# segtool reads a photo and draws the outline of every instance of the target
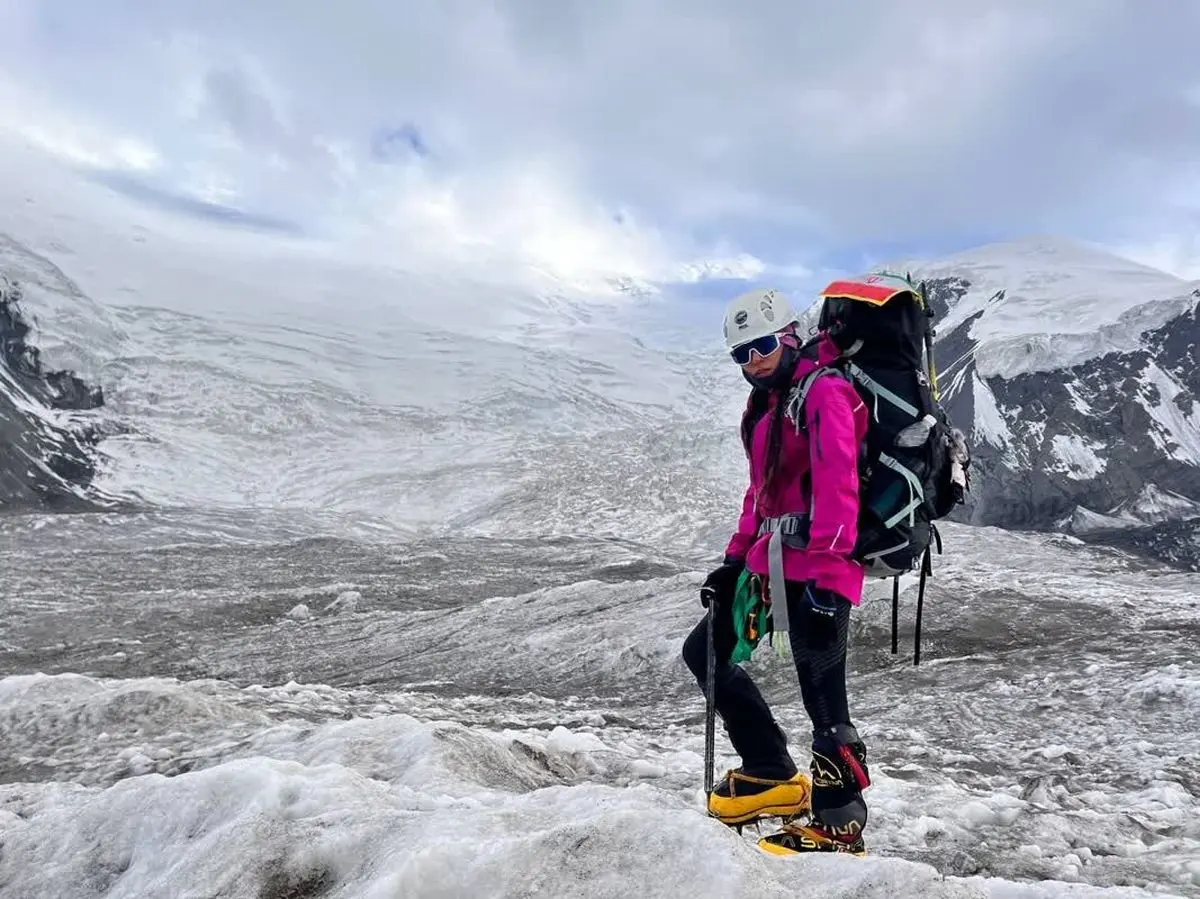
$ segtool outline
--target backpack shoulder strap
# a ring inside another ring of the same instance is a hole
[[[818,379],[827,375],[838,375],[848,380],[848,376],[837,363],[829,363],[818,367],[795,383],[788,395],[785,413],[788,418],[792,420],[797,433],[803,430],[805,421],[803,410],[804,404],[811,389]]]

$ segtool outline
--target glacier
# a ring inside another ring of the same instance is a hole
[[[949,524],[926,599],[921,667],[890,653],[890,585],[875,584],[853,621],[850,702],[871,754],[869,858],[774,858],[702,814],[703,699],[679,657],[681,639],[702,613],[696,591],[734,519],[745,475],[735,432],[745,388],[718,346],[717,312],[644,293],[586,291],[532,274],[429,270],[407,260],[364,260],[314,243],[175,220],[57,172],[2,187],[0,269],[22,279],[45,357],[105,387],[99,484],[125,505],[64,516],[36,510],[0,517],[0,895],[53,899],[187,895],[255,899],[493,896],[1143,897],[1200,895],[1199,576],[1063,535]],[[791,673],[764,651],[750,663],[802,759],[806,722]],[[911,642],[917,584],[906,577],[901,592],[901,644]],[[1186,503],[1166,486],[1142,495],[1138,515]],[[1080,472],[1093,464],[1078,443],[1058,443],[1060,461]],[[718,734],[718,767],[737,763]],[[979,404],[990,397],[986,381],[972,378]],[[1003,437],[999,409],[986,422]]]

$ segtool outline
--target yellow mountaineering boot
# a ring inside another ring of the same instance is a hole
[[[708,813],[729,825],[741,825],[766,817],[788,817],[807,814],[810,810],[811,794],[811,781],[807,774],[799,772],[789,779],[783,780],[763,778],[745,774],[740,768],[727,772],[725,777],[717,784],[709,798]]]
[[[814,852],[833,852],[866,855],[863,834],[868,818],[862,791],[870,785],[865,746],[852,725],[836,725],[814,736],[810,769],[812,778],[811,799],[812,809],[808,823],[785,822],[781,831],[758,840],[759,847],[772,854],[787,855]]]
[[[867,855],[862,835],[834,836],[818,824],[808,824],[786,823],[779,832],[769,835],[758,840],[758,846],[769,853],[777,855],[790,855],[814,852],[829,852],[844,853],[860,856]]]

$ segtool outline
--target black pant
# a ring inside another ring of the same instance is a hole
[[[749,673],[729,661],[736,643],[731,597],[720,597],[714,620],[715,671],[715,706],[746,774],[775,778],[791,777],[798,769],[786,749],[786,738]],[[787,589],[790,630],[788,635],[805,707],[816,733],[838,725],[850,725],[846,687],[846,656],[851,603],[843,599],[838,600],[834,634],[815,646],[809,638],[803,584],[788,582]],[[703,618],[684,641],[683,658],[701,687],[705,689],[707,654],[707,621]]]

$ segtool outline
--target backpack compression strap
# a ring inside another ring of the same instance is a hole
[[[864,370],[854,363],[850,361],[848,368],[850,376],[864,386],[875,398],[874,418],[878,421],[878,399],[883,399],[897,407],[914,419],[922,418],[918,409],[897,394],[882,386]]]

